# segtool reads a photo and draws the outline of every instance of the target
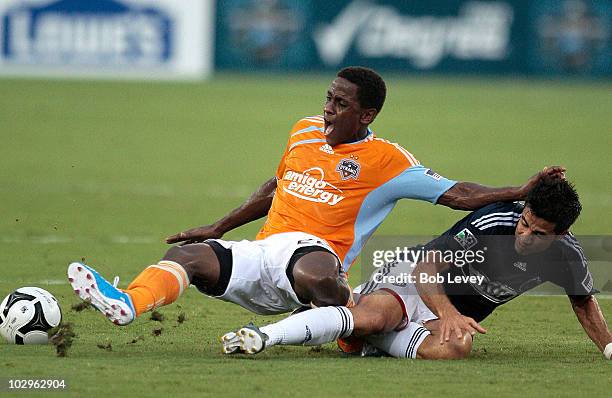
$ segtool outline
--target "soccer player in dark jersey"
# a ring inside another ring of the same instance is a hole
[[[500,306],[530,289],[548,281],[564,289],[581,324],[590,338],[609,360],[612,355],[612,337],[594,294],[593,282],[582,248],[569,230],[581,211],[581,206],[573,186],[565,180],[543,179],[531,190],[525,204],[518,202],[494,203],[471,213],[446,232],[423,247],[410,251],[412,258],[404,258],[381,267],[368,282],[355,289],[357,304],[341,322],[326,322],[327,312],[340,311],[337,307],[319,308],[303,312],[259,329],[251,325],[225,335],[223,341],[225,346],[238,346],[243,352],[254,353],[275,344],[316,345],[351,336],[340,346],[353,351],[363,337],[372,346],[394,357],[432,359],[457,359],[466,357],[471,351],[473,334],[487,332],[479,323]]]

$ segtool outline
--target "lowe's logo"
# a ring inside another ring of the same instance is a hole
[[[173,24],[170,18],[160,10],[152,7],[140,7],[130,6],[132,2],[111,0],[62,0],[58,1],[22,0],[1,15],[0,45],[2,57],[5,61],[24,64],[107,66],[155,66],[168,61],[172,54]]]

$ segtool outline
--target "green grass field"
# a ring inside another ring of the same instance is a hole
[[[608,396],[612,382],[612,362],[604,360],[576,320],[565,297],[522,297],[501,308],[483,323],[490,333],[477,338],[472,358],[457,362],[406,361],[384,358],[344,358],[330,344],[320,348],[276,347],[256,357],[223,357],[216,336],[252,320],[261,323],[277,319],[255,316],[236,306],[208,299],[192,289],[177,303],[161,310],[167,319],[161,324],[144,317],[124,329],[115,327],[91,310],[76,313],[69,308],[78,301],[64,281],[67,263],[83,258],[107,276],[121,275],[123,287],[145,266],[157,261],[167,248],[162,238],[189,227],[211,222],[238,204],[262,182],[273,175],[292,123],[303,116],[319,114],[330,77],[220,76],[204,84],[37,81],[0,80],[0,129],[2,153],[0,160],[0,297],[21,286],[34,285],[50,290],[62,304],[65,321],[72,322],[78,335],[67,358],[56,358],[53,347],[11,346],[0,342],[0,377],[67,379],[69,390],[63,396],[269,396],[529,396]],[[612,234],[612,180],[610,154],[612,92],[610,83],[571,83],[511,80],[403,79],[390,78],[386,107],[373,127],[380,136],[402,143],[424,164],[449,178],[475,181],[491,185],[518,185],[547,164],[564,164],[581,195],[584,210],[573,231],[579,234]],[[379,235],[440,233],[463,214],[427,204],[403,201],[378,231]],[[226,234],[229,239],[253,238],[261,223],[254,223]],[[612,299],[601,298],[602,310],[612,320]],[[185,312],[188,321],[178,324],[178,313]],[[152,330],[163,327],[160,337],[153,337]],[[96,347],[111,344],[112,352]]]

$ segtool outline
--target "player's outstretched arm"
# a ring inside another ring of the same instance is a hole
[[[472,318],[462,315],[454,306],[450,301],[444,291],[442,285],[436,282],[421,282],[420,274],[424,274],[434,277],[449,267],[449,264],[430,262],[419,262],[412,273],[417,276],[415,282],[418,293],[423,301],[432,312],[438,316],[439,320],[439,339],[440,344],[450,341],[453,332],[459,340],[462,338],[465,331],[473,335],[477,332],[485,334],[486,330],[481,325]],[[428,278],[428,280],[434,280],[434,278]]]
[[[475,183],[467,182],[460,182],[456,184],[446,192],[439,198],[437,203],[458,210],[474,210],[494,202],[507,201],[524,200],[527,194],[541,178],[565,178],[565,168],[560,166],[553,166],[551,167],[546,167],[540,172],[530,178],[524,185],[517,187],[508,187],[496,188],[484,186]]]
[[[166,242],[170,244],[181,242],[189,243],[201,241],[209,239],[221,238],[226,232],[253,221],[266,216],[271,206],[274,195],[277,185],[276,177],[273,177],[260,186],[241,206],[233,210],[228,214],[213,224],[194,228],[179,233],[166,238]]]
[[[594,296],[570,296],[572,307],[579,321],[590,338],[607,359],[612,359],[612,335],[609,330],[605,319],[597,301]]]

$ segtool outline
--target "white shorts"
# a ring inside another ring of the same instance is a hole
[[[438,317],[428,308],[419,295],[414,283],[404,282],[389,282],[394,280],[403,279],[408,275],[412,274],[415,264],[411,262],[402,261],[404,262],[392,262],[386,264],[373,273],[367,282],[354,289],[355,302],[361,296],[369,294],[380,290],[388,292],[396,298],[402,307],[404,318],[401,325],[396,330],[400,330],[406,327],[409,322],[415,322],[422,325],[428,321],[438,319]]]
[[[267,315],[285,313],[309,304],[300,302],[290,283],[286,273],[287,266],[292,256],[297,249],[309,246],[319,246],[335,254],[333,250],[326,241],[309,234],[299,232],[278,233],[262,240],[252,241],[226,241],[218,239],[213,240],[232,252],[232,272],[227,288],[222,295],[213,297],[240,305],[244,308],[258,314]]]

